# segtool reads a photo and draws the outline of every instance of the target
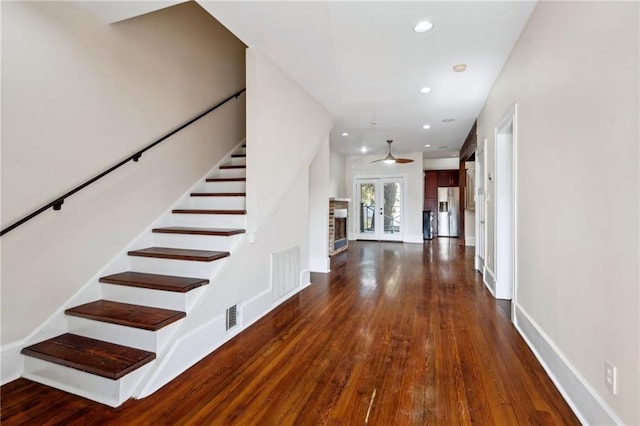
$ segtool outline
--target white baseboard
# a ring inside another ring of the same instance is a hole
[[[589,425],[620,425],[624,424],[564,356],[551,340],[538,325],[520,306],[515,305],[515,326],[540,363],[582,424]]]
[[[0,349],[0,356],[1,378],[0,385],[3,385],[17,379],[21,376],[24,369],[24,359],[20,352],[25,345],[24,339],[19,341],[4,345]]]
[[[418,234],[414,235],[409,235],[404,237],[403,242],[406,243],[417,243],[422,244],[424,243],[424,239],[423,234]]]
[[[475,236],[471,236],[473,237],[466,237],[465,240],[465,245],[468,246],[475,246]]]
[[[483,267],[483,281],[485,285],[493,296],[495,297],[495,277],[493,272],[490,268],[485,265]]]

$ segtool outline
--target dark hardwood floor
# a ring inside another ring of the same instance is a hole
[[[349,250],[334,257],[330,275],[312,274],[313,284],[147,399],[128,401],[116,410],[21,378],[1,388],[1,425],[123,425],[127,424],[270,425],[558,425],[580,424],[508,319],[508,304],[494,300],[482,284],[480,275],[472,270],[472,250],[457,246],[457,240],[443,239],[417,244],[350,242]]]

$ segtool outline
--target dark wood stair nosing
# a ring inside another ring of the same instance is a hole
[[[155,258],[162,259],[187,261],[210,262],[218,260],[230,256],[229,252],[218,251],[200,250],[179,249],[163,247],[150,247],[142,249],[128,251],[128,256]]]
[[[233,154],[232,153],[231,158],[246,158],[246,154]]]
[[[190,194],[193,197],[246,197],[246,192],[229,192],[225,193],[215,192],[194,192]]]
[[[166,275],[142,273],[133,271],[128,271],[105,276],[100,278],[99,282],[106,284],[119,285],[153,290],[168,291],[176,293],[186,293],[196,288],[209,284],[210,280],[206,279],[191,277],[185,277]]]
[[[65,310],[66,315],[123,326],[151,331],[157,331],[177,321],[186,317],[186,313],[182,311],[172,310],[105,300],[99,300],[81,305]]]
[[[177,214],[201,214],[234,215],[246,215],[246,210],[239,210],[241,209],[232,210],[208,209],[175,209],[171,212]]]
[[[113,380],[117,380],[156,359],[156,353],[81,336],[70,333],[66,333],[55,337],[29,346],[22,349],[21,353],[28,356]]]
[[[162,228],[157,228],[151,229],[153,233],[175,234],[186,235],[195,235],[218,236],[231,236],[241,234],[247,232],[243,229],[221,228],[209,228],[175,227],[164,227]]]
[[[231,177],[227,178],[223,177],[215,177],[213,178],[208,178],[207,177],[206,182],[246,182],[246,177]]]
[[[246,169],[246,165],[223,165],[219,167],[221,170],[238,169]]]

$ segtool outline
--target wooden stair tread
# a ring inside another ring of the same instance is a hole
[[[180,234],[200,235],[219,236],[230,236],[245,233],[245,229],[219,228],[207,228],[187,227],[183,227],[174,226],[170,227],[156,228],[151,231],[157,233]]]
[[[156,331],[168,325],[185,317],[185,312],[117,302],[105,300],[100,300],[81,305],[65,310],[65,314],[89,319],[104,322],[147,330]]]
[[[244,182],[246,181],[246,177],[231,177],[227,178],[223,177],[215,177],[213,178],[208,178],[207,177],[206,182]]]
[[[148,248],[129,251],[128,255],[132,256],[182,260],[208,262],[214,261],[229,256],[229,252],[202,250],[180,249],[176,248],[160,247],[150,247]]]
[[[246,154],[234,154],[230,156],[233,158],[246,158]]]
[[[223,165],[218,168],[222,169],[245,169],[246,167],[246,165]]]
[[[191,196],[196,197],[244,197],[246,196],[246,192],[231,192],[227,193],[209,192],[195,192],[190,194]]]
[[[172,213],[179,214],[218,214],[225,215],[223,214],[230,215],[245,215],[247,210],[222,210],[216,209],[218,210],[204,209],[176,209],[171,211]]]
[[[156,355],[151,352],[80,336],[68,333],[53,338],[22,349],[21,353],[30,356],[114,380],[118,379],[155,359]]]
[[[99,281],[103,283],[150,289],[167,291],[185,293],[196,288],[209,283],[208,279],[175,276],[143,273],[139,272],[127,271],[102,277]]]

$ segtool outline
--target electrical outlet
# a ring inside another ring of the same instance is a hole
[[[613,395],[617,395],[617,369],[610,361],[605,361],[605,383],[607,388]]]

